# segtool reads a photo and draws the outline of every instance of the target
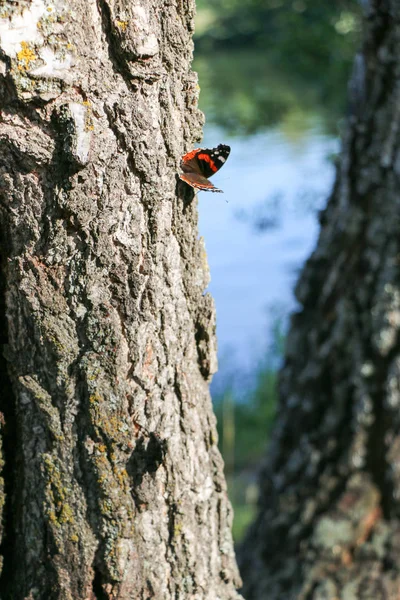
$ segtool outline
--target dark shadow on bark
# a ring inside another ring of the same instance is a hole
[[[95,573],[95,577],[94,575],[92,590],[93,590],[94,598],[97,600],[109,600],[109,596],[108,595],[104,590],[102,584],[102,576],[100,570],[99,570],[95,567],[94,569]]]
[[[16,538],[15,527],[15,505],[13,498],[15,491],[16,478],[17,448],[18,444],[17,435],[15,403],[15,399],[7,369],[7,361],[4,354],[6,350],[8,338],[5,299],[5,278],[4,271],[7,257],[4,253],[1,257],[0,286],[0,431],[2,431],[2,445],[4,465],[2,475],[4,482],[4,506],[0,530],[4,526],[2,541],[0,547],[0,555],[3,559],[3,566],[0,577],[0,588],[4,600],[8,597],[8,590],[12,577],[15,550],[14,543]],[[3,250],[5,250],[4,237],[1,235]]]
[[[132,482],[133,489],[137,489],[141,485],[143,478],[146,473],[152,474],[156,472],[165,457],[167,441],[159,438],[154,432],[150,432],[148,439],[141,437],[137,441],[136,446],[127,464],[127,472]]]

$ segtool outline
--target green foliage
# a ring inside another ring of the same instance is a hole
[[[275,414],[277,398],[276,388],[277,378],[277,368],[267,362],[256,371],[256,385],[246,398],[239,394],[235,394],[231,389],[227,389],[222,395],[214,399],[217,418],[220,447],[225,463],[225,471],[228,482],[229,494],[234,510],[233,536],[236,541],[240,540],[247,526],[254,515],[257,496],[256,489],[256,468],[265,450]]]
[[[237,544],[243,537],[247,528],[253,520],[256,514],[257,488],[255,483],[242,482],[239,478],[229,483],[228,481],[229,496],[233,504],[234,514],[234,518],[232,528],[233,539]],[[240,486],[244,489],[253,489],[255,493],[252,498],[243,498],[243,494],[240,494]]]
[[[230,52],[222,51],[211,60],[209,56],[196,55],[193,68],[198,72],[201,89],[200,100],[200,108],[205,112],[208,121],[221,127],[230,134],[239,135],[250,135],[279,124],[289,133],[293,131],[297,133],[309,130],[315,120],[324,123],[327,131],[336,133],[337,120],[345,111],[345,92],[350,64],[340,65],[341,69],[334,72],[336,66],[332,65],[330,71],[326,70],[324,75],[306,78],[296,71],[285,70],[285,66],[279,67],[272,62],[270,56],[253,50],[235,50]]]
[[[254,384],[251,388],[246,387],[242,390],[234,388],[231,382],[227,382],[223,391],[214,396],[215,414],[216,412],[220,447],[225,463],[225,472],[227,478],[230,498],[233,504],[235,514],[233,528],[234,540],[239,541],[254,515],[257,497],[257,467],[265,451],[275,414],[277,401],[277,384],[278,368],[282,358],[284,341],[284,319],[276,314],[272,330],[273,338],[264,361],[256,367],[253,377]]]
[[[221,447],[228,470],[239,470],[257,465],[258,460],[264,451],[275,413],[277,395],[276,391],[277,375],[277,368],[268,362],[259,367],[255,374],[256,385],[251,391],[239,393],[227,388],[223,394],[213,399],[218,422],[218,430]]]
[[[305,56],[311,57],[314,65],[316,60],[324,63],[326,58],[334,58],[336,50],[340,51],[339,62],[348,49],[352,55],[353,45],[351,39],[359,30],[360,9],[357,0],[339,0],[331,3],[314,0],[215,0],[212,3],[206,0],[198,0],[198,16],[196,34],[197,46],[201,49],[232,46],[239,47],[258,47],[269,52],[274,49],[280,55],[290,54],[293,62],[299,64],[303,62]],[[332,42],[334,47],[329,47]]]
[[[359,36],[360,22],[358,3],[354,0],[349,0],[333,3],[323,3],[312,0],[303,1],[273,0],[268,1],[246,0],[240,3],[233,0],[219,0],[211,5],[203,1],[199,3],[198,25],[194,68],[198,70],[201,89],[200,102],[208,120],[235,134],[250,134],[279,123],[309,125],[310,116],[321,118],[329,131],[335,130],[338,117],[345,111],[346,86]]]

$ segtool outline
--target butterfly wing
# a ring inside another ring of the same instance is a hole
[[[218,192],[223,193],[223,191],[217,188],[205,177],[197,173],[193,173],[189,172],[190,173],[183,173],[179,175],[180,179],[195,189],[207,191]]]
[[[197,148],[184,155],[181,160],[181,167],[182,173],[178,176],[184,181],[194,188],[206,191],[223,192],[207,180],[222,167],[229,155],[231,147],[221,144],[217,147],[212,149],[207,149]]]
[[[199,164],[201,171],[202,175],[208,178],[215,174],[225,163],[229,155],[230,151],[230,147],[226,145],[221,144],[217,147],[212,149],[202,149],[196,154],[196,159]]]

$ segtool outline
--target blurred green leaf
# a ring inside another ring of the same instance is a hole
[[[318,117],[325,123],[327,130],[336,132],[336,122],[345,109],[346,97],[346,84],[359,37],[360,23],[359,5],[355,0],[344,0],[333,3],[322,3],[315,0],[274,1],[248,0],[241,2],[234,0],[217,0],[211,5],[203,0],[199,2],[198,20],[199,26],[195,41],[195,57],[194,68],[198,71],[201,90],[200,104],[209,121],[222,127],[232,134],[248,135],[283,122],[290,133],[307,126],[310,118]]]

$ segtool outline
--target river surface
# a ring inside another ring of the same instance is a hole
[[[291,61],[273,62],[268,53],[249,51],[231,51],[197,57],[193,65],[199,76],[200,94],[199,104],[206,117],[202,147],[214,147],[221,143],[231,145],[231,153],[226,163],[212,180],[225,194],[198,192],[199,230],[205,241],[211,276],[210,291],[216,301],[219,371],[213,382],[214,393],[232,385],[232,377],[244,387],[251,387],[251,373],[257,373],[268,354],[273,330],[278,318],[285,320],[296,305],[293,290],[299,271],[316,244],[319,229],[317,214],[326,205],[334,180],[334,157],[339,151],[338,125],[342,109],[340,100],[344,92],[338,84],[335,88],[337,96],[323,92],[326,79],[323,73],[316,72],[314,83],[307,83],[290,69]],[[331,98],[329,103],[321,98]]]
[[[305,130],[303,122],[301,134],[296,138],[290,137],[278,126],[250,136],[232,136],[214,125],[205,126],[202,147],[213,147],[221,143],[231,145],[231,155],[221,171],[213,177],[214,184],[223,189],[224,194],[199,193],[200,235],[204,236],[211,275],[209,290],[216,301],[219,363],[219,372],[214,379],[214,386],[220,387],[232,371],[250,373],[261,361],[270,341],[273,322],[278,316],[288,315],[295,306],[293,290],[300,268],[315,246],[318,233],[317,213],[325,204],[333,183],[334,169],[330,156],[338,151],[338,139],[323,133],[317,122]]]

